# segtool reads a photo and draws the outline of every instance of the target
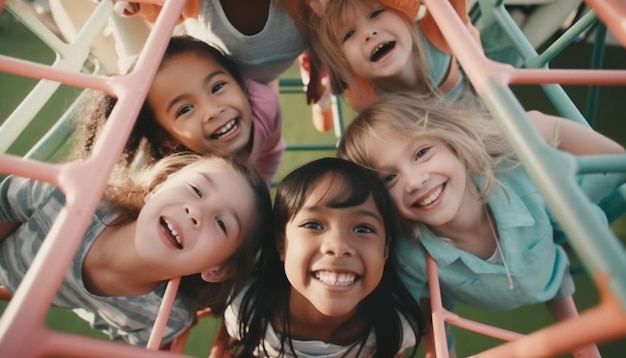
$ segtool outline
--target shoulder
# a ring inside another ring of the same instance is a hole
[[[246,88],[250,96],[250,98],[253,104],[259,103],[260,104],[266,104],[270,103],[273,104],[277,104],[279,100],[277,93],[273,89],[268,86],[252,80],[246,78],[245,82]]]
[[[251,80],[246,80],[246,87],[248,91],[252,105],[253,119],[255,123],[261,123],[269,128],[274,128],[276,124],[275,122],[281,118],[281,109],[278,95],[274,90],[267,86]]]
[[[225,309],[223,321],[229,336],[236,339],[240,339],[239,332],[239,327],[240,319],[239,319],[242,302],[244,298],[250,291],[250,283],[238,292],[238,293],[231,301],[229,305]]]
[[[501,167],[495,174],[498,181],[505,189],[508,192],[513,192],[522,198],[529,195],[538,194],[538,190],[523,165],[519,164],[516,168],[511,168]]]
[[[29,216],[33,211],[42,206],[50,200],[54,200],[60,203],[64,202],[64,197],[61,191],[51,184],[27,178],[15,176],[9,176],[0,183],[0,207],[4,210],[13,209],[13,211],[22,215]]]

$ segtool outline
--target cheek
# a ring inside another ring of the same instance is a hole
[[[398,184],[396,187],[389,191],[390,196],[392,200],[393,204],[396,208],[396,209],[400,209],[402,207],[403,201],[403,191]]]
[[[342,47],[343,54],[348,64],[352,67],[358,67],[357,57],[358,49],[359,48],[357,48],[351,44],[344,44]]]
[[[385,258],[381,249],[378,249],[376,252],[381,254],[377,254],[376,257],[371,257],[368,263],[368,272],[369,270],[368,280],[372,290],[379,284],[381,280],[383,275],[385,262]]]

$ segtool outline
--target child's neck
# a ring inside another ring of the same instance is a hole
[[[424,82],[423,76],[420,76],[419,71],[419,57],[415,52],[413,54],[402,71],[394,76],[385,78],[381,78],[374,81],[375,85],[384,91],[391,93],[405,91],[415,91],[424,92],[428,91],[429,84]]]
[[[84,260],[82,273],[85,287],[93,294],[103,296],[132,296],[144,294],[157,287],[161,280],[147,277],[146,273],[150,271],[143,267],[140,260],[135,256],[134,243],[134,238],[136,226],[136,221],[125,224],[110,226],[104,229],[96,239],[87,253]]]
[[[347,346],[355,343],[361,335],[365,323],[364,318],[359,315],[354,315],[348,318],[347,320],[343,318],[339,319],[332,317],[325,316],[313,321],[308,317],[299,317],[291,312],[290,317],[290,334],[292,339],[307,340],[317,340],[342,346]]]
[[[460,215],[450,223],[440,227],[432,227],[431,229],[437,236],[449,239],[456,248],[469,252],[478,257],[485,259],[493,255],[496,249],[496,242],[493,233],[498,231],[494,220],[492,217],[493,231],[489,223],[487,205],[477,202],[471,210],[467,208],[463,211],[464,215]]]
[[[343,346],[347,346],[355,343],[362,334],[365,326],[365,317],[359,314],[355,311],[349,315],[338,317],[330,317],[322,314],[309,304],[304,307],[291,303],[289,315],[290,332],[290,338],[298,340],[317,340]],[[276,324],[275,326],[278,331],[284,332],[283,328]]]
[[[245,35],[250,36],[254,35],[260,32],[265,28],[269,15],[269,10],[270,0],[220,0],[223,10],[232,26],[236,28],[240,32]],[[240,11],[245,8],[247,11]]]

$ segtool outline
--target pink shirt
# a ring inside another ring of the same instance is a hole
[[[248,160],[260,173],[268,185],[270,185],[273,177],[276,173],[280,165],[283,154],[286,148],[286,142],[282,135],[282,114],[278,96],[270,87],[264,85],[250,80],[246,80],[246,86],[249,93],[252,105],[253,141],[251,153]]]

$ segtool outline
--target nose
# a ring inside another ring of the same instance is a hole
[[[197,207],[187,204],[185,206],[184,204],[184,209],[185,213],[192,223],[193,228],[199,228],[200,226],[201,213],[199,209]]]
[[[412,175],[404,176],[407,178],[405,188],[408,193],[413,192],[413,191],[421,189],[428,180],[429,179],[429,175],[426,171],[422,171]]]
[[[204,121],[207,122],[218,118],[225,109],[221,106],[220,105],[206,104],[205,106],[205,110]]]
[[[322,243],[321,250],[323,254],[338,257],[346,256],[350,256],[354,254],[353,248],[349,240],[351,234],[347,232],[340,230],[331,229],[326,233]]]
[[[366,43],[373,39],[373,38],[377,36],[378,32],[377,30],[372,30],[374,31],[368,31],[365,36],[364,40]]]

